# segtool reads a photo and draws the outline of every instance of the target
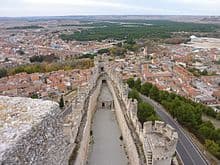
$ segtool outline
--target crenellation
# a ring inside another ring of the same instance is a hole
[[[141,123],[140,122],[136,122],[136,128],[135,126],[136,130],[136,131],[139,135],[139,137],[142,132],[143,132]],[[140,137],[140,139],[141,139],[141,138]]]
[[[132,99],[130,98],[126,98],[127,102],[125,102],[126,109],[129,110],[131,107]],[[127,111],[128,115],[130,112],[131,111]]]
[[[163,134],[167,132],[167,129],[164,127],[166,126],[164,122],[160,121],[155,121],[154,128],[153,126],[153,131],[157,132],[161,134]]]
[[[144,122],[143,127],[143,133],[145,136],[148,132],[152,132],[153,126],[152,128],[153,122],[151,121],[147,121],[149,122]]]
[[[152,152],[155,154],[154,159],[155,163],[160,160],[165,160],[169,161],[167,163],[171,161],[172,156],[175,152],[175,147],[177,143],[177,139],[178,139],[177,133],[171,126],[160,121],[155,121],[154,125],[153,123],[149,121],[144,123],[144,134],[145,140],[149,141],[149,143],[153,144],[152,147]],[[160,152],[163,151],[165,152]]]
[[[137,114],[138,103],[136,99],[134,99],[133,101],[132,99],[131,105],[131,109],[130,109],[136,116]]]
[[[128,84],[124,84],[126,85],[123,85],[123,92],[124,96],[127,96],[128,98],[129,89]]]

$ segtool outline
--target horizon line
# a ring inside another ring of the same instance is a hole
[[[39,16],[35,15],[31,16],[0,16],[0,18],[28,18],[45,17],[80,17],[97,16],[186,16],[190,17],[188,16],[195,17],[220,17],[220,15],[202,15],[184,14],[181,15],[177,14],[83,14],[77,15],[77,14],[75,15],[44,15],[40,16],[39,14]]]

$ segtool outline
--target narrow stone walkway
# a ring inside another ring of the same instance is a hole
[[[98,109],[95,114],[94,117],[92,127],[93,136],[93,140],[91,145],[89,158],[88,160],[88,164],[91,165],[127,165],[128,163],[127,157],[126,157],[122,142],[120,139],[121,133],[114,112],[109,109]],[[104,86],[100,92],[107,93],[106,90],[110,90]],[[99,95],[102,96],[102,94]]]
[[[127,164],[127,160],[122,143],[120,139],[121,134],[114,115],[112,111],[107,109],[100,109],[99,111],[98,109],[94,117],[93,128],[92,127],[93,133],[93,143],[94,143],[91,147],[91,152],[89,158],[89,165],[125,165]]]

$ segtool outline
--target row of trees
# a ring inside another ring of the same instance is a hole
[[[53,54],[51,55],[37,55],[30,57],[30,62],[32,63],[37,62],[41,62],[39,63],[43,62],[47,62],[51,63],[51,62],[59,60],[59,57],[58,57]]]
[[[9,30],[16,30],[19,29],[17,30],[24,29],[39,29],[44,28],[42,26],[32,25],[28,26],[20,26],[10,27],[6,29]]]
[[[198,70],[200,69],[193,68],[189,68],[188,71],[190,71],[193,75],[198,77],[201,76],[207,76],[208,75],[208,71],[206,69],[202,71]]]
[[[209,151],[219,159],[220,159],[220,129],[216,129],[212,123],[210,121],[206,122],[202,121],[202,113],[211,114],[212,111],[206,106],[202,104],[197,103],[176,94],[165,91],[159,90],[156,86],[152,84],[147,82],[143,84],[141,84],[141,80],[139,79],[135,80],[131,78],[127,82],[130,88],[134,88],[135,89],[142,94],[147,96],[163,105],[164,107],[172,116],[174,118],[185,127],[190,131],[195,134],[200,141],[206,146]]]
[[[38,63],[23,65],[18,66],[11,68],[1,68],[0,71],[0,78],[3,77],[11,75],[13,75],[24,72],[29,74],[38,72],[40,73],[44,73],[61,70],[65,70],[80,69],[87,69],[94,66],[93,60],[89,59],[85,59],[71,60],[71,59],[68,61],[61,62],[45,63]]]

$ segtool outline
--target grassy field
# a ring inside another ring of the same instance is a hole
[[[211,121],[216,128],[220,128],[220,120],[217,120],[213,118],[203,114],[202,117],[203,120],[206,121]]]

